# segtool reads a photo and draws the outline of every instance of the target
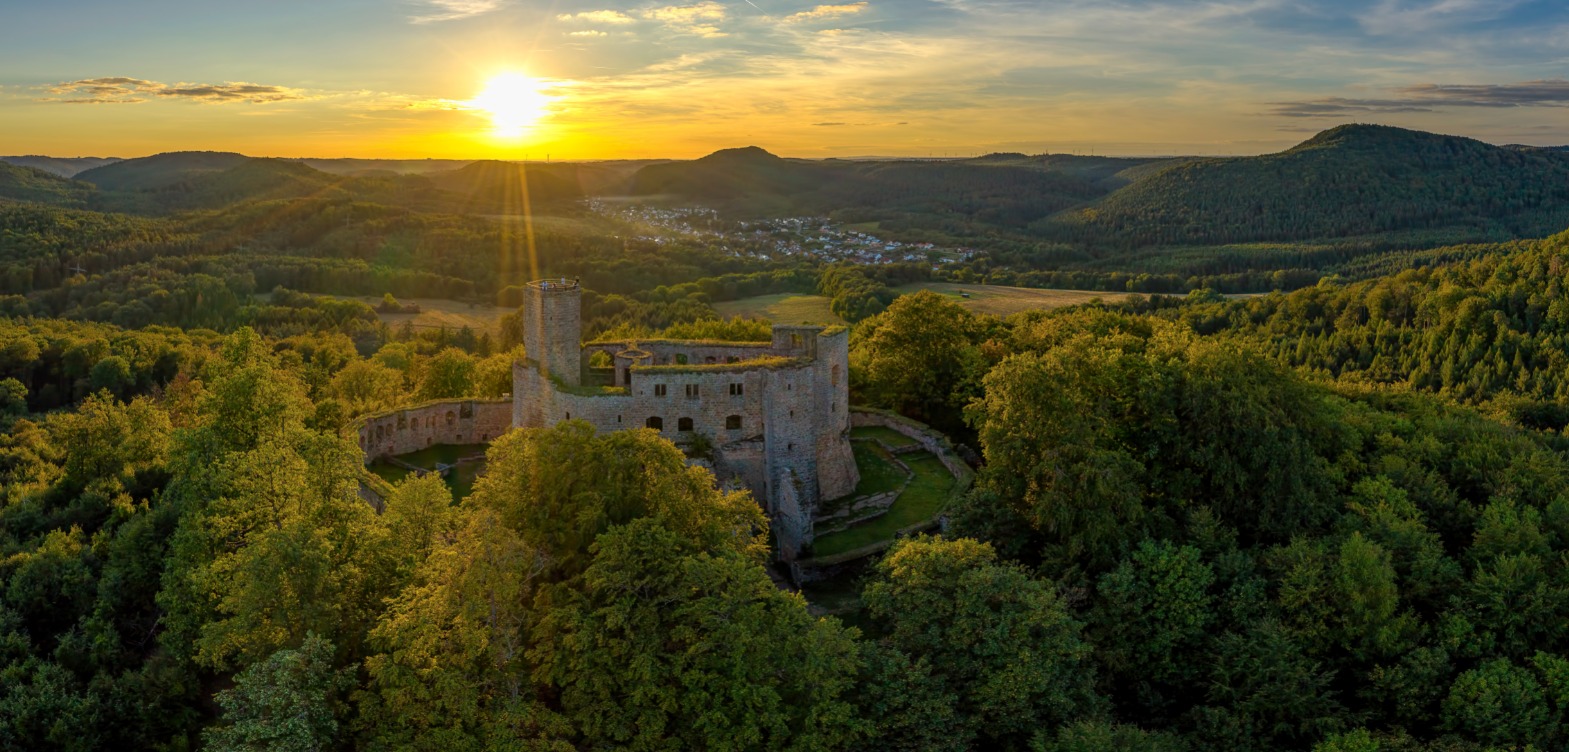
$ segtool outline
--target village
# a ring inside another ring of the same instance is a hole
[[[943,263],[967,260],[980,251],[969,248],[942,247],[931,243],[906,243],[877,237],[869,232],[877,224],[846,225],[826,217],[800,217],[729,222],[721,219],[716,211],[702,207],[663,208],[640,204],[618,203],[591,197],[583,202],[592,212],[652,231],[628,238],[662,245],[670,242],[700,240],[736,255],[755,255],[764,259],[781,258],[809,259],[825,262],[848,262],[867,265],[929,261],[936,268]]]

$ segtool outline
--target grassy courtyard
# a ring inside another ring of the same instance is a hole
[[[925,452],[901,456],[915,476],[886,514],[873,520],[816,539],[813,546],[813,557],[830,556],[860,548],[891,538],[898,530],[927,520],[937,513],[946,502],[956,480],[937,457]],[[858,453],[857,460],[865,481],[867,470]],[[856,442],[856,449],[866,446],[868,442]]]
[[[439,444],[397,457],[402,461],[429,470],[434,470],[437,463],[450,464],[460,458],[484,453],[488,444],[444,445]],[[486,466],[484,461],[460,464],[451,470],[444,479],[457,501],[472,494],[473,485]],[[411,471],[390,463],[377,461],[367,467],[370,471],[390,483],[396,484],[404,479]]]
[[[854,438],[869,438],[878,440],[890,447],[897,448],[917,444],[916,440],[891,428],[884,426],[862,426],[853,428],[850,435]]]

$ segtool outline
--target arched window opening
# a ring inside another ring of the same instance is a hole
[[[679,354],[679,353],[674,356],[676,364],[680,365],[684,365],[688,364],[688,356],[685,354]]]
[[[742,426],[742,418],[738,415],[732,415],[726,417],[726,428],[729,430],[739,430]]]
[[[678,431],[689,432],[693,430],[693,420],[689,417],[683,417],[678,419]]]
[[[456,414],[452,411],[447,411],[445,416],[447,424],[450,426],[455,424],[456,418]]]
[[[662,418],[658,417],[649,417],[646,422],[646,427],[654,430],[663,431],[663,425]]]

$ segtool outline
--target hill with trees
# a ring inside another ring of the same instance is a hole
[[[839,160],[808,161],[783,159],[754,146],[720,151],[697,160],[648,166],[638,171],[633,182],[633,195],[674,197],[711,205],[726,213],[744,217],[834,214],[849,221],[897,218],[906,215],[949,215],[991,226],[1021,228],[1037,219],[1106,193],[1104,189],[1085,177],[1024,167],[936,162],[854,162]]]
[[[83,171],[120,161],[120,158],[105,158],[87,157],[67,158],[36,155],[25,155],[21,156],[0,156],[0,162],[21,166],[34,167],[59,176],[70,178]]]
[[[0,162],[0,201],[30,202],[82,208],[89,204],[95,193],[93,186],[54,174],[35,167],[21,166]]]
[[[1454,230],[1485,239],[1547,236],[1569,225],[1569,154],[1551,151],[1522,151],[1493,146],[1476,140],[1375,125],[1346,125],[1323,132],[1286,152],[1256,157],[1195,160],[1162,169],[1090,205],[1034,224],[1030,229],[1041,237],[1095,247],[1126,248],[1336,238],[1418,230]]]
[[[436,188],[468,196],[473,206],[511,209],[496,213],[523,214],[523,198],[526,194],[530,202],[546,203],[579,198],[584,194],[580,187],[539,166],[491,160],[481,160],[456,170],[428,174],[427,178]]]

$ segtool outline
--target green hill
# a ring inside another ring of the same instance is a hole
[[[21,166],[34,167],[62,177],[72,177],[85,170],[121,161],[119,158],[103,158],[89,157],[63,158],[35,155],[23,156],[0,156],[0,162]]]
[[[97,181],[101,191],[95,199],[97,206],[106,210],[143,214],[154,214],[216,208],[249,201],[306,198],[346,199],[426,210],[448,211],[460,209],[457,197],[443,194],[421,176],[364,177],[358,178],[325,173],[293,160],[244,157],[240,155],[190,152],[123,162],[83,174]],[[213,167],[233,163],[230,167],[219,169]]]
[[[1544,150],[1510,150],[1470,139],[1374,125],[1346,125],[1324,132],[1286,152],[1258,157],[1196,160],[1167,167],[1114,193],[1098,203],[1036,223],[1031,229],[1049,239],[1116,248],[1176,245],[1280,241],[1345,237],[1414,230],[1459,230],[1476,238],[1541,237],[1569,227],[1569,154]]]
[[[86,207],[94,195],[93,186],[59,176],[38,168],[0,162],[0,200],[43,203],[71,207]]]
[[[232,169],[252,158],[237,153],[192,151],[164,153],[147,157],[126,160],[84,171],[75,178],[90,183],[105,191],[140,190],[170,188],[209,173]]]
[[[1173,165],[1197,159],[1193,157],[1159,157],[1137,158],[1055,154],[1027,155],[1016,153],[995,153],[964,161],[968,164],[1021,167],[1077,176],[1095,183],[1109,190],[1120,188],[1144,176]]]
[[[1026,166],[914,161],[856,162],[837,160],[812,161],[783,159],[756,147],[720,151],[697,160],[644,167],[635,175],[632,194],[701,201],[735,217],[841,213],[837,216],[856,216],[857,220],[898,219],[906,215],[944,215],[993,226],[1022,228],[1032,221],[1102,195],[1107,191],[1085,177]]]
[[[583,193],[576,185],[548,171],[531,166],[525,169],[518,164],[493,160],[483,160],[466,166],[461,169],[427,175],[427,179],[436,187],[466,197],[464,210],[485,213],[521,213],[525,175],[529,201],[536,203],[546,203],[577,198]]]

